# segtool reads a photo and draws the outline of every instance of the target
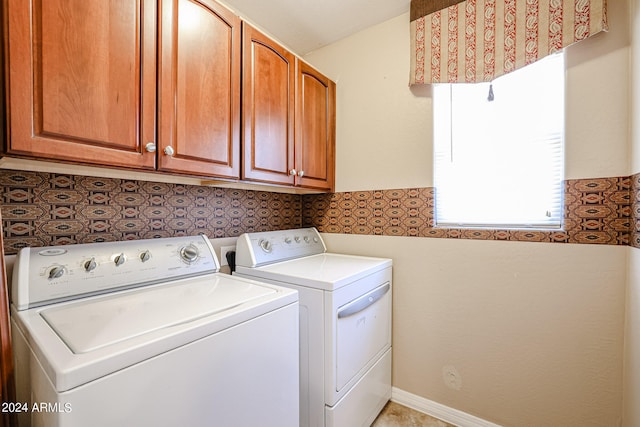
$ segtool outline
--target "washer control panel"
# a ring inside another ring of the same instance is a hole
[[[83,244],[36,248],[22,248],[16,258],[12,283],[12,303],[19,310],[75,298],[92,294],[104,293],[118,289],[146,285],[193,276],[213,273],[219,271],[219,264],[212,246],[207,237],[203,235],[194,236]]]
[[[240,236],[236,244],[236,265],[246,267],[255,267],[296,258],[318,254],[326,252],[326,247],[316,228],[297,229],[272,231],[266,232],[246,233]]]

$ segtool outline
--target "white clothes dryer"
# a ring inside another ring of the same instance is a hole
[[[270,232],[247,233],[240,236],[236,246],[236,275],[294,289],[299,292],[300,318],[300,426],[305,427],[354,427],[370,425],[391,396],[391,348],[392,284],[392,260],[388,259],[329,253],[320,235],[314,227]]]

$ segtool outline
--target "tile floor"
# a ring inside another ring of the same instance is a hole
[[[371,427],[456,427],[453,425],[445,422],[422,413],[390,401],[383,409],[379,416],[375,420]]]

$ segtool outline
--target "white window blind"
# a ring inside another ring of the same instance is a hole
[[[555,54],[528,66],[501,77],[492,83],[493,100],[489,102],[490,83],[434,85],[434,181],[436,189],[435,221],[437,226],[553,229],[562,227],[563,207],[564,154],[564,54]]]

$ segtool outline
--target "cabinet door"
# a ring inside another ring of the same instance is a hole
[[[298,175],[296,184],[300,186],[330,191],[334,191],[335,159],[335,83],[302,61],[298,61],[296,113],[296,164]]]
[[[159,141],[158,170],[210,177],[239,178],[240,84],[240,19],[227,9],[210,0],[162,0],[159,83]]]
[[[10,314],[8,296],[7,282],[3,241],[2,221],[0,217],[0,344],[1,348],[0,357],[0,375],[1,387],[0,391],[2,402],[16,402],[15,386],[14,379],[14,368],[11,338],[10,323]],[[0,415],[0,426],[9,427],[13,427],[17,425],[17,420],[13,411],[6,411],[4,409]]]
[[[295,177],[294,166],[294,140],[295,64],[295,56],[246,23],[243,23],[243,163],[242,178],[248,180],[293,185]]]
[[[104,165],[155,169],[155,154],[144,150],[146,143],[155,141],[156,58],[155,54],[156,2],[151,0],[130,1],[77,0],[9,0],[7,4],[8,18],[9,96],[10,136],[6,147],[9,153],[33,157]]]

